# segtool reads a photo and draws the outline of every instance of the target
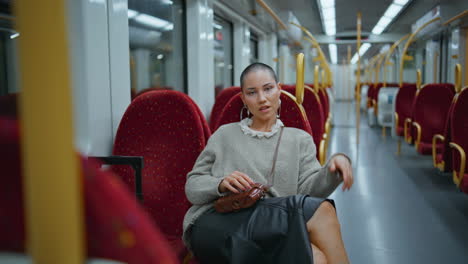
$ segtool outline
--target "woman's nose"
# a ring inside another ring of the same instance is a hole
[[[259,102],[263,102],[266,101],[266,98],[264,93],[263,92],[259,92],[258,95],[258,100]]]

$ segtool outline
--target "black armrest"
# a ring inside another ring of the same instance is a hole
[[[143,201],[142,184],[142,170],[144,166],[144,161],[143,157],[139,156],[95,156],[89,158],[95,158],[101,160],[104,164],[111,165],[130,165],[134,169],[135,173],[135,190],[136,198],[142,202]]]

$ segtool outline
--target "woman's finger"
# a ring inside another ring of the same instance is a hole
[[[234,193],[238,193],[240,192],[229,183],[228,178],[225,178],[222,182],[221,184],[223,188],[224,186],[224,191],[222,192],[229,191]]]
[[[236,178],[236,176],[232,176],[231,178],[230,176],[230,182],[231,186],[232,186],[238,189],[238,190],[242,190],[244,191],[246,190],[246,186],[245,188],[244,185],[239,182]]]
[[[244,173],[237,171],[235,172],[237,173],[251,185],[255,184],[254,183],[252,179],[247,175]]]
[[[249,189],[250,187],[250,185],[247,180],[244,179],[241,175],[237,174],[233,174],[233,178],[234,176],[236,180],[242,184],[244,188]]]

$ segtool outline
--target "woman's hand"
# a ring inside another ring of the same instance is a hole
[[[234,171],[234,172],[224,178],[219,185],[218,189],[220,193],[224,193],[225,192],[230,191],[234,193],[239,193],[239,189],[244,191],[249,189],[254,183],[250,177],[243,173],[238,171]]]
[[[335,172],[337,171],[342,175],[343,179],[343,184],[342,191],[349,190],[353,184],[354,180],[351,165],[349,161],[345,156],[341,155],[337,155],[330,160],[329,165],[329,171],[331,172]]]

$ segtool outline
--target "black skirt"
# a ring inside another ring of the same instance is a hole
[[[218,213],[212,208],[197,219],[190,232],[190,239],[193,252],[197,260],[202,264],[217,263],[243,264],[252,263],[313,263],[311,246],[309,241],[306,223],[312,216],[322,202],[328,201],[335,205],[331,200],[300,195],[270,198],[261,200],[253,207],[230,213]]]

